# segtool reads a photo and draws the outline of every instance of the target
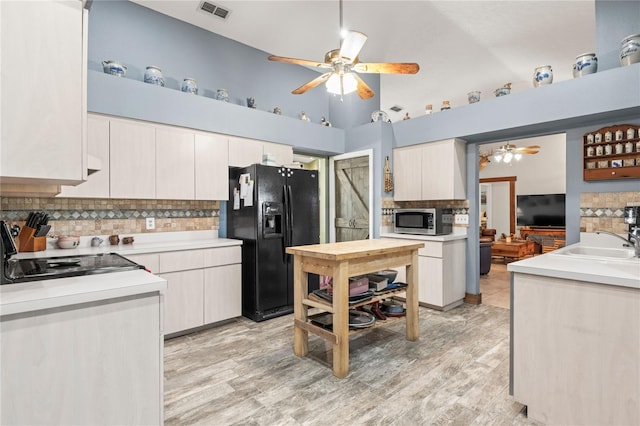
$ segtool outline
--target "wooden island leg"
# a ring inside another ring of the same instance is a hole
[[[337,342],[333,347],[333,371],[335,376],[339,378],[343,378],[347,376],[349,369],[349,310],[348,299],[349,295],[348,264],[345,262],[341,262],[333,267],[333,307],[334,311],[333,318],[333,332],[337,337]]]
[[[306,322],[308,309],[303,303],[303,299],[307,296],[308,290],[308,273],[303,271],[302,264],[302,256],[296,255],[294,258],[294,266],[293,270],[294,276],[293,291],[294,289],[294,318],[302,322]],[[294,321],[294,354],[298,356],[306,356],[308,353],[308,331],[297,326]]]
[[[417,341],[419,338],[419,320],[418,287],[418,250],[412,250],[412,264],[406,266],[406,277],[408,286],[406,293],[406,339],[410,341]]]

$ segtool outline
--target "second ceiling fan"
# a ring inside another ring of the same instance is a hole
[[[373,91],[356,73],[364,73],[414,74],[419,71],[419,65],[415,63],[389,63],[385,62],[375,63],[360,63],[358,56],[368,37],[364,33],[356,31],[348,31],[341,44],[340,49],[333,49],[325,54],[324,62],[270,55],[269,60],[289,63],[330,70],[292,91],[293,94],[302,94],[319,85],[326,82],[327,90],[331,93],[342,95],[356,90],[361,99],[367,99],[376,95]],[[340,0],[340,27],[342,30],[342,0]]]

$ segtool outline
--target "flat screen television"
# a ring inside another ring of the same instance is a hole
[[[565,227],[565,194],[542,194],[540,195],[518,195],[516,208],[517,214],[517,226],[544,227]]]

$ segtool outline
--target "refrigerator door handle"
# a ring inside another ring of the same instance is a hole
[[[288,220],[288,226],[287,230],[288,236],[288,246],[292,246],[293,234],[293,223],[294,219],[293,214],[293,210],[291,205],[292,199],[293,201],[291,186],[287,184],[287,190],[289,202],[286,210],[289,217]]]
[[[289,203],[290,201],[288,196],[289,194],[287,190],[287,186],[283,184],[284,209],[284,228],[282,234],[282,249],[283,261],[287,263],[287,258],[286,249],[290,244],[288,237],[288,230],[291,225],[289,222]]]

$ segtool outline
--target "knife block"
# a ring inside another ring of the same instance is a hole
[[[46,248],[46,236],[40,237],[34,237],[36,230],[27,226],[23,226],[18,236],[18,252],[31,252],[44,251]]]

